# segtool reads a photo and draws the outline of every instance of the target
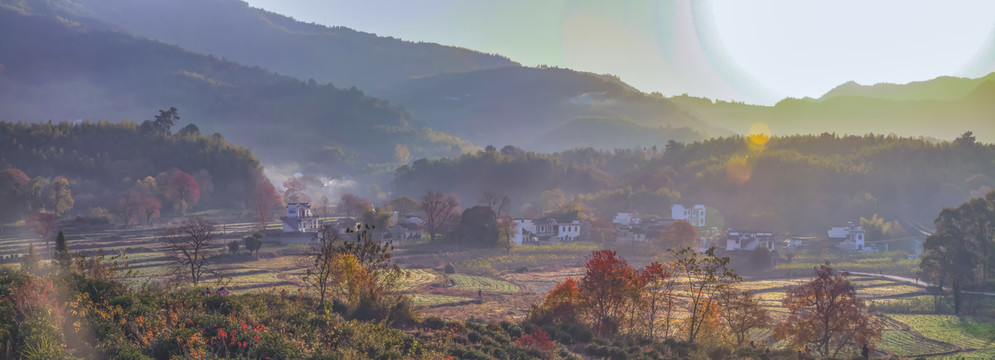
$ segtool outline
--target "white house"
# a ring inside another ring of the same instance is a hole
[[[570,223],[558,224],[555,219],[548,218],[538,219],[518,218],[520,219],[513,219],[513,234],[512,238],[515,243],[520,245],[526,243],[540,241],[570,241],[575,240],[583,234],[584,226],[580,221],[574,221]]]
[[[857,225],[856,226],[851,220],[846,227],[833,227],[827,232],[830,239],[846,239],[838,245],[841,249],[852,251],[872,251],[871,249],[865,246],[865,231],[861,226]]]
[[[672,216],[671,217],[676,220],[685,220],[691,225],[697,227],[701,227],[705,226],[706,212],[706,207],[703,205],[695,205],[690,208],[686,208],[682,205],[676,204],[671,207]]]
[[[617,213],[613,220],[613,223],[619,225],[636,225],[640,224],[641,220],[639,213]]]
[[[726,250],[730,251],[737,250],[742,250],[751,251],[761,246],[765,247],[769,250],[774,250],[774,245],[773,234],[768,232],[751,232],[729,231],[726,234]]]
[[[512,223],[513,225],[513,235],[512,239],[517,245],[521,245],[527,240],[529,240],[530,235],[535,233],[535,226],[532,219],[522,218],[517,219],[513,219]]]
[[[557,224],[558,230],[557,228],[556,235],[560,241],[572,241],[577,239],[581,234],[581,221],[575,220],[568,224]]]
[[[318,217],[312,213],[310,203],[288,203],[285,215],[280,218],[283,222],[283,232],[318,232]]]

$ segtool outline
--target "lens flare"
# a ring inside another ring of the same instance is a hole
[[[737,185],[746,183],[751,178],[753,169],[751,165],[746,157],[734,157],[729,160],[726,165],[726,176],[728,181]]]
[[[770,139],[771,130],[770,130],[769,126],[764,123],[756,123],[751,126],[749,134],[749,138],[752,143],[759,145],[765,145]]]

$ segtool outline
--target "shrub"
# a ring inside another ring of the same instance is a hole
[[[591,341],[593,337],[593,332],[589,328],[582,324],[576,323],[566,323],[561,328],[568,333],[577,341],[584,343]]]
[[[522,334],[522,328],[516,324],[506,320],[500,322],[501,328],[510,336],[514,338],[519,338]]]
[[[339,299],[334,299],[332,302],[332,308],[331,306],[332,311],[336,313],[341,315],[345,315],[348,313],[349,307],[345,302]]]
[[[444,320],[436,316],[431,316],[426,318],[422,321],[421,325],[426,328],[436,330],[442,329],[446,324]]]
[[[553,325],[546,325],[542,327],[543,331],[547,333],[550,337],[552,339],[563,344],[569,345],[574,344],[575,340],[570,334],[559,328]]]
[[[274,360],[283,359],[295,359],[300,357],[302,350],[292,342],[280,334],[267,332],[260,336],[260,341],[253,346],[249,353],[251,358],[260,359],[270,358]]]
[[[450,264],[446,264],[445,267],[444,272],[447,274],[454,274],[456,271],[454,266],[452,265],[454,264],[448,263]]]
[[[238,301],[236,297],[226,296],[208,296],[205,301],[205,306],[208,311],[215,312],[225,315],[231,315],[242,311],[243,307]]]
[[[534,327],[531,333],[523,335],[516,340],[516,344],[526,349],[535,350],[547,354],[556,348],[556,346],[547,334],[541,329],[537,327]]]

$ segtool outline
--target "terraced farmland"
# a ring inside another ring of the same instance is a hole
[[[405,280],[403,285],[401,286],[403,290],[408,290],[437,281],[438,277],[435,273],[430,270],[420,269],[406,269],[404,270],[407,274],[407,278]]]
[[[995,325],[969,316],[941,315],[913,315],[891,314],[890,317],[911,327],[928,338],[948,343],[966,349],[995,349],[990,337],[995,335]]]
[[[415,306],[423,307],[428,306],[434,306],[465,302],[473,300],[473,299],[466,297],[454,296],[435,294],[421,294],[417,293],[412,295],[412,300]]]
[[[453,284],[452,289],[477,291],[478,290],[493,292],[516,292],[520,290],[518,286],[507,281],[481,276],[458,274],[450,274],[449,277]]]
[[[958,350],[958,347],[946,343],[924,338],[908,331],[900,330],[886,330],[882,332],[882,338],[876,348],[887,351],[901,357],[912,357],[933,354],[947,353]]]

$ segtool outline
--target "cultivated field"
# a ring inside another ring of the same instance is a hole
[[[395,260],[407,269],[407,277],[401,289],[410,295],[423,314],[463,319],[500,320],[525,317],[531,304],[541,300],[545,293],[567,277],[582,278],[587,255],[597,247],[592,244],[573,244],[549,246],[520,246],[511,251],[499,250],[442,251],[424,244],[396,244]],[[852,276],[859,295],[878,311],[886,328],[876,350],[878,354],[902,358],[995,358],[995,326],[989,318],[934,314],[935,297],[925,293],[921,287],[880,277]],[[302,271],[301,256],[308,248],[307,244],[281,245],[269,237],[257,258],[243,250],[238,254],[220,256],[216,274],[207,277],[208,286],[229,285],[236,292],[307,291],[300,279]],[[106,255],[123,255],[127,265],[124,275],[130,284],[154,283],[167,284],[174,274],[169,257],[162,253],[157,237],[161,235],[161,228],[67,232],[71,250],[91,257],[103,250]],[[808,280],[805,269],[811,269],[811,263],[798,262],[789,266],[780,266],[771,273],[780,274],[787,269],[792,270],[793,278],[749,279],[735,286],[741,289],[754,291],[776,319],[787,315],[780,302],[787,290]],[[0,238],[0,263],[17,264],[30,243],[42,254],[51,253],[28,230],[7,226]],[[881,260],[856,260],[833,265],[857,271],[878,268],[897,272],[910,266],[907,260],[889,263]],[[233,240],[240,240],[251,232],[252,223],[231,222],[220,225],[218,253],[228,248],[219,247]],[[634,265],[667,260],[663,255],[620,249],[620,253]],[[776,347],[782,344],[771,337],[770,329],[752,332],[752,340]],[[453,264],[456,270],[453,274],[444,273],[445,264]],[[273,223],[269,228],[276,230],[280,224]],[[795,258],[815,262],[820,259]]]

